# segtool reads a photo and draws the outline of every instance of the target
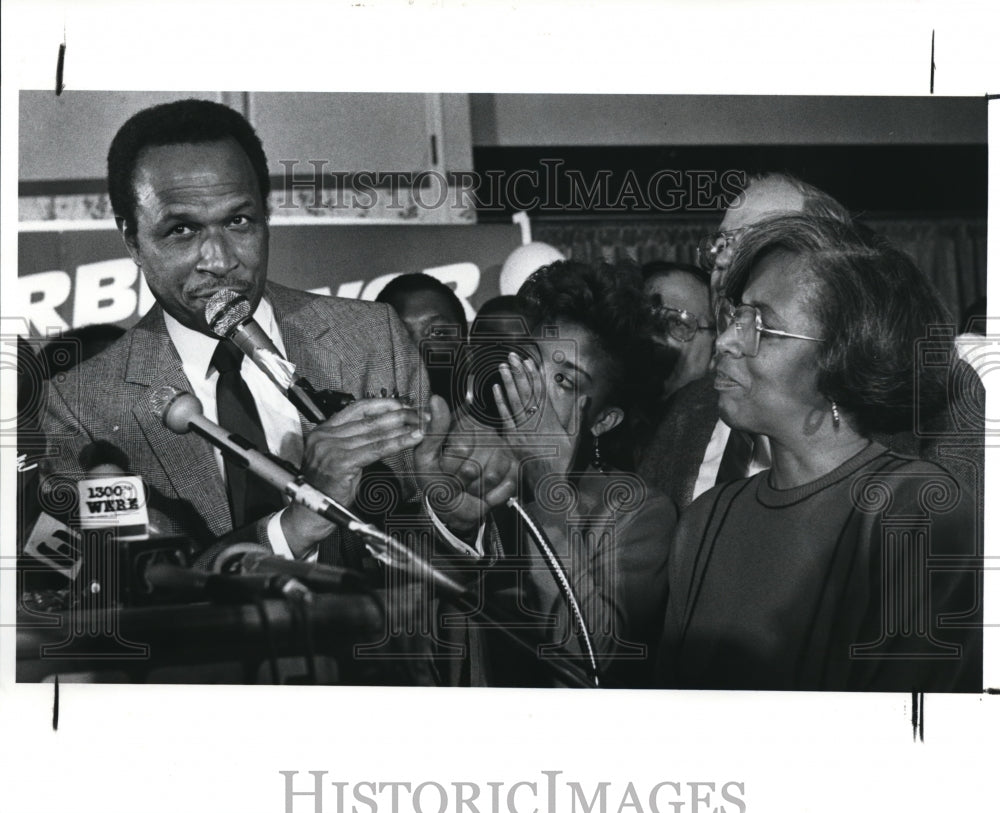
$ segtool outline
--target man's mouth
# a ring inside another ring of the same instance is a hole
[[[191,299],[201,300],[205,300],[209,299],[221,290],[232,290],[241,295],[247,296],[248,291],[244,285],[234,285],[220,285],[194,291],[189,294]]]
[[[739,388],[742,386],[740,383],[720,370],[717,369],[715,374],[714,387],[717,390],[721,390]]]

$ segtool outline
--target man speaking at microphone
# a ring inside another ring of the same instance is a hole
[[[192,392],[202,403],[207,418],[298,466],[308,483],[344,505],[353,504],[363,468],[382,460],[396,474],[407,498],[416,493],[418,468],[425,486],[449,478],[464,491],[437,515],[452,531],[467,536],[478,527],[486,511],[514,491],[505,454],[465,442],[451,458],[440,455],[441,435],[450,424],[444,403],[432,399],[430,422],[422,413],[430,391],[417,352],[397,317],[386,305],[311,295],[268,282],[268,196],[270,185],[265,154],[253,127],[240,115],[222,104],[191,99],[144,109],[130,119],[116,134],[108,154],[109,193],[116,220],[129,254],[141,270],[157,304],[115,344],[71,373],[64,383],[50,385],[44,428],[53,452],[47,471],[74,475],[80,448],[94,440],[107,440],[122,450],[151,489],[191,508],[161,520],[170,532],[198,537],[206,547],[219,540],[262,542],[279,554],[301,558],[319,553],[320,561],[352,564],[330,523],[297,504],[285,506],[279,492],[229,463],[195,434],[176,435],[166,428],[150,403],[152,393],[165,385]],[[314,388],[354,394],[360,399],[318,425],[304,418],[267,376],[227,340],[219,340],[206,321],[205,308],[210,298],[225,288],[245,297],[256,322],[279,351]]]

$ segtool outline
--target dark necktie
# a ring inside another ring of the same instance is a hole
[[[220,340],[210,363],[218,370],[217,395],[218,423],[229,432],[241,435],[260,451],[266,453],[268,448],[263,428],[252,395],[239,372],[244,354],[228,340]],[[234,529],[241,527],[280,509],[284,504],[279,491],[224,456],[224,462],[228,500]]]
[[[716,485],[748,477],[750,464],[753,458],[754,444],[752,437],[746,433],[732,428],[722,457],[716,481]]]

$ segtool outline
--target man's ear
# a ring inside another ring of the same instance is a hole
[[[123,217],[115,217],[116,225],[122,237],[125,246],[134,263],[141,268],[141,262],[139,256],[139,251],[136,232]]]
[[[624,411],[618,407],[613,406],[605,408],[590,427],[591,434],[596,437],[610,431],[619,425],[624,419]]]

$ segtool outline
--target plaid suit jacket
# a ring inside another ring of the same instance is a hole
[[[43,424],[48,452],[41,465],[46,506],[50,510],[66,496],[53,486],[84,475],[78,459],[82,448],[99,438],[112,443],[128,457],[131,472],[142,476],[148,488],[151,519],[163,533],[187,535],[206,545],[232,531],[224,483],[209,444],[195,434],[175,435],[153,412],[149,396],[164,384],[190,390],[179,357],[167,333],[160,305],[156,305],[114,345],[51,383],[47,391]],[[289,361],[318,389],[328,388],[360,396],[398,393],[421,405],[428,399],[427,379],[416,349],[395,313],[388,305],[313,295],[268,283],[265,295],[272,305]],[[406,454],[387,459],[388,466],[412,484],[412,455]],[[264,541],[264,519],[247,536]],[[314,426],[303,418],[304,435]]]

